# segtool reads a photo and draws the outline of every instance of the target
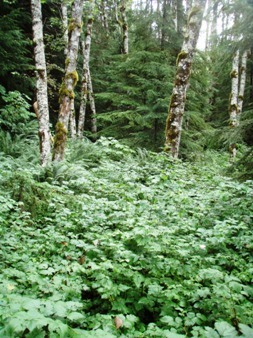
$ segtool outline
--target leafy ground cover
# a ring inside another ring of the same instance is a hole
[[[210,338],[227,337],[253,337],[252,275],[253,271],[252,259],[253,243],[252,227],[253,219],[253,181],[237,182],[221,173],[228,161],[224,156],[212,153],[204,156],[200,162],[194,164],[174,161],[163,155],[140,150],[136,152],[112,139],[102,138],[95,144],[84,141],[71,144],[66,161],[42,170],[34,159],[23,156],[15,159],[2,153],[0,161],[0,257],[0,337],[87,337],[91,338],[142,337],[206,337]]]

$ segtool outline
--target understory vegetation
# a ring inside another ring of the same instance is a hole
[[[229,177],[227,171],[229,165],[228,156],[214,151],[206,151],[198,161],[188,163],[141,149],[133,150],[113,139],[101,137],[95,144],[87,140],[70,142],[65,161],[43,168],[38,164],[37,145],[33,138],[18,141],[19,149],[8,146],[0,155],[0,216],[1,220],[0,241],[0,336],[5,338],[16,337],[87,337],[91,338],[142,337],[206,337],[210,338],[227,337],[253,337],[252,279],[253,267],[252,263],[253,241],[252,229],[253,217],[253,181],[239,182]]]

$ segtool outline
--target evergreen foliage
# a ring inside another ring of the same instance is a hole
[[[33,61],[32,60],[30,48],[31,44],[31,39],[27,35],[27,26],[30,22],[29,12],[27,12],[26,5],[21,2],[21,4],[13,0],[11,4],[7,1],[1,1],[0,8],[1,15],[0,16],[0,74],[1,84],[4,85],[7,90],[18,90],[29,94],[31,90],[32,82],[30,78],[31,74]]]

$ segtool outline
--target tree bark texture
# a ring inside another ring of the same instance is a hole
[[[170,153],[174,158],[178,158],[181,137],[182,125],[185,106],[186,95],[191,69],[193,57],[199,34],[205,7],[205,0],[199,0],[194,2],[196,3],[189,13],[187,28],[182,48],[177,59],[177,67],[175,80],[171,98],[169,107],[168,116],[166,122],[166,129],[165,134],[166,138],[165,143],[165,151]]]
[[[62,22],[63,33],[64,45],[64,54],[66,57],[68,50],[68,7],[66,1],[67,0],[62,0],[61,6]]]
[[[54,161],[59,161],[64,159],[64,156],[67,138],[68,130],[68,126],[71,110],[73,109],[74,93],[74,89],[78,80],[78,74],[76,70],[79,42],[82,26],[82,22],[83,4],[84,0],[75,0],[72,5],[72,16],[68,28],[68,38],[69,38],[67,55],[65,63],[65,76],[62,83],[59,94],[60,107],[58,121],[56,125],[56,130],[54,148]]]
[[[118,12],[117,1],[114,2],[115,6],[115,11],[116,21],[118,24],[120,28],[122,37],[122,44],[121,53],[124,54],[128,54],[129,52],[129,42],[128,27],[126,13],[126,8],[125,3],[123,0],[121,3],[119,11],[120,11],[120,18],[119,20]]]
[[[38,119],[39,127],[40,149],[40,158],[42,166],[46,166],[51,160],[51,145],[50,143],[51,137],[49,125],[49,109],[48,104],[47,81],[47,75],[45,55],[44,49],[43,34],[43,29],[41,8],[41,4],[40,0],[31,0],[32,25],[33,33],[34,50],[35,62],[36,73],[37,101]]]
[[[229,111],[230,115],[230,119],[229,124],[231,128],[238,126],[238,121],[237,117],[238,113],[238,89],[239,79],[238,75],[239,69],[239,50],[237,50],[234,55],[232,65],[232,70],[230,74],[231,78],[231,85],[230,104]]]
[[[97,132],[97,125],[96,110],[94,97],[93,92],[93,88],[91,79],[90,70],[88,72],[88,96],[90,105],[91,113],[91,132],[94,134],[98,133]]]
[[[61,6],[62,16],[63,35],[65,48],[64,49],[64,55],[67,56],[68,50],[68,6],[66,0],[62,0]],[[72,100],[71,105],[70,113],[69,126],[70,136],[71,138],[75,138],[76,136],[76,124],[75,115],[74,104],[74,100]]]
[[[247,50],[245,50],[242,55],[240,71],[240,82],[239,87],[238,106],[238,124],[240,121],[240,119],[242,111],[244,98],[245,89],[246,81],[246,74],[247,60],[249,51]]]
[[[83,135],[85,120],[87,102],[88,92],[88,85],[90,72],[89,71],[90,50],[91,46],[91,37],[93,21],[91,17],[88,20],[85,38],[85,41],[82,41],[83,63],[82,85],[81,94],[81,99],[79,115],[78,130],[78,137],[82,139]]]

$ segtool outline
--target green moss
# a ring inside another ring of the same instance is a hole
[[[76,70],[71,72],[70,72],[66,74],[65,78],[67,79],[71,78],[73,81],[73,87],[75,87],[79,79],[79,77],[77,72]]]
[[[236,70],[232,70],[234,71],[231,71],[230,76],[231,78],[235,78],[238,77],[238,72]]]
[[[63,147],[64,147],[67,137],[68,132],[66,128],[63,123],[59,122],[58,121],[55,127],[54,147],[55,149],[59,149]]]
[[[239,95],[238,98],[239,99],[243,101],[244,100],[244,96],[243,95]]]
[[[59,92],[59,103],[61,103],[63,97],[67,96],[68,97],[71,99],[73,99],[75,98],[75,94],[73,90],[69,90],[66,86],[65,80],[64,79],[60,87]],[[73,80],[73,88],[75,87],[79,79],[77,71],[73,71],[66,74],[65,78],[66,80],[70,78]]]
[[[64,81],[63,81],[59,90],[59,103],[61,103],[62,99],[67,96],[68,97],[71,99],[74,99],[75,97],[74,91],[72,90],[68,90]]]
[[[69,33],[73,31],[74,29],[79,28],[77,29],[82,29],[83,23],[84,22],[78,23],[74,20],[72,19],[71,18],[68,26],[68,31]]]
[[[70,62],[70,59],[67,57],[65,61],[65,65],[67,68]]]
[[[182,59],[184,59],[188,57],[188,53],[182,50],[182,51],[178,54],[176,63],[177,67],[179,63]]]

